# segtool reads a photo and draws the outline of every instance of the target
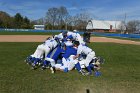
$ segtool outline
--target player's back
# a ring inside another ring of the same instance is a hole
[[[69,46],[67,47],[66,48],[65,52],[62,56],[65,58],[69,58],[71,54],[72,55],[76,55],[77,53],[77,49],[74,48]]]
[[[79,45],[78,47],[77,54],[79,54],[83,53],[87,55],[88,53],[92,51],[92,49],[84,45]]]
[[[50,48],[52,49],[56,47],[57,45],[56,39],[55,41],[52,37],[52,39],[50,39],[46,41],[45,40],[45,45],[46,45]]]
[[[60,46],[58,46],[52,50],[47,56],[49,58],[51,58],[55,60],[56,61],[59,57],[60,55],[63,51]]]

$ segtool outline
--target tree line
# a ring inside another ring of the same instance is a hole
[[[41,24],[45,25],[45,29],[50,30],[71,30],[75,29],[80,30],[85,30],[86,28],[87,23],[90,18],[88,14],[83,12],[77,14],[73,16],[69,14],[69,13],[66,7],[60,6],[62,7],[53,7],[48,9],[46,13],[45,17],[41,18],[37,20],[31,20],[27,18],[29,17],[23,17],[20,13],[16,13],[13,17],[11,16],[7,13],[3,11],[0,11],[0,28],[9,28],[26,29],[31,29],[34,27],[32,26],[38,24],[43,25]]]
[[[76,15],[70,15],[66,7],[63,6],[59,7],[53,7],[48,9],[46,13],[45,17],[35,21],[33,21],[39,24],[44,24],[45,22],[45,26],[47,30],[51,30],[49,29],[54,30],[54,29],[61,30],[71,30],[75,29],[80,30],[85,30],[86,28],[86,27],[88,20],[90,20],[91,19],[88,13],[83,12],[75,14]]]
[[[12,17],[13,16],[11,16],[7,13],[3,11],[0,11],[0,28],[8,28],[23,29],[30,29],[34,26],[33,25],[30,20],[31,19],[29,19],[25,16],[24,18],[20,13],[16,13],[16,15]]]
[[[15,16],[11,16],[7,13],[3,11],[0,11],[0,28],[9,28],[26,29],[33,29],[33,25],[39,24],[42,25],[42,24],[45,25],[45,29],[48,30],[75,30],[73,29],[82,30],[86,31],[87,22],[91,19],[90,14],[89,14],[85,11],[78,13],[74,15],[70,15],[70,14],[66,7],[62,6],[58,7],[54,7],[50,8],[46,11],[46,15],[44,15],[44,17],[37,20],[31,20],[27,17],[25,16],[24,18],[20,13],[16,13]],[[140,20],[131,20],[126,23],[125,22],[126,29],[125,33],[128,32],[128,33],[132,33],[136,31],[140,31]]]
[[[129,21],[126,25],[126,32],[129,33],[140,33],[140,20],[133,20]]]

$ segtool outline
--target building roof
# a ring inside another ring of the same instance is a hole
[[[121,25],[124,29],[125,26],[122,21],[109,21],[95,20],[90,20],[88,23],[88,24],[86,28],[87,29],[110,29],[111,24],[112,25],[112,29],[120,29]]]

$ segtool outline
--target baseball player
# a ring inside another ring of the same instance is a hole
[[[95,52],[90,48],[84,45],[80,45],[79,41],[75,41],[74,44],[75,47],[77,47],[77,54],[78,55],[74,56],[74,59],[78,58],[80,55],[80,54],[84,53],[86,55],[85,64],[86,67],[88,71],[89,72],[85,74],[89,75],[93,74],[92,73],[91,69],[89,65],[89,64],[95,56]],[[79,72],[80,69],[81,71],[81,67],[78,61],[76,64],[76,66]]]
[[[71,46],[69,47],[73,46],[73,42],[72,44],[73,40],[73,37],[72,36],[68,36],[66,40],[65,39],[64,44],[67,46]]]
[[[50,39],[45,41],[43,44],[39,45],[38,46],[35,52],[32,56],[33,57],[35,57],[35,59],[33,63],[32,64],[32,69],[35,69],[35,67],[38,61],[40,61],[40,60],[43,56],[44,52],[46,57],[47,56],[49,52],[55,48],[58,44],[60,42],[58,42],[56,37],[55,39],[53,38]]]
[[[85,41],[84,43],[83,39],[77,31],[78,30],[73,30],[73,32],[72,33],[68,33],[69,36],[69,34],[73,36],[73,38],[75,41],[79,41],[80,44],[85,44]]]
[[[46,69],[45,68],[50,62],[52,69],[51,67],[52,73],[54,73],[53,69],[55,65],[57,60],[60,58],[61,54],[61,52],[62,54],[64,50],[60,47],[62,46],[58,46],[52,50],[47,56],[44,61],[42,68],[42,69]],[[49,62],[49,63],[48,64],[48,62]]]
[[[56,37],[61,38],[64,42],[66,40],[68,36],[72,36],[73,38],[73,40],[81,42],[79,43],[81,44],[85,44],[85,41],[84,43],[83,39],[78,32],[74,30],[74,32],[67,31],[63,31],[63,32],[55,36]]]
[[[66,44],[65,47],[66,48],[64,54],[62,54],[62,58],[63,56],[62,60],[62,64],[56,64],[55,67],[56,69],[61,71],[68,72],[68,71],[73,69],[75,65],[75,63],[73,59],[73,56],[75,56],[77,52],[77,49],[73,47],[66,47]]]
[[[66,59],[64,58],[62,58],[62,64],[57,64],[55,65],[55,69],[58,70],[65,72],[67,72],[71,70],[75,67],[75,60],[73,60],[73,57],[76,55],[70,55],[70,57]]]

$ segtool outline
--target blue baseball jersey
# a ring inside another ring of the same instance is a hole
[[[59,46],[57,47],[46,56],[49,58],[51,58],[55,60],[56,61],[59,57],[63,51],[64,50],[60,48],[62,47]]]
[[[77,49],[74,48],[69,46],[68,48],[67,46],[64,54],[62,54],[62,57],[67,58],[69,58],[71,54],[72,55],[76,55],[77,53]]]

